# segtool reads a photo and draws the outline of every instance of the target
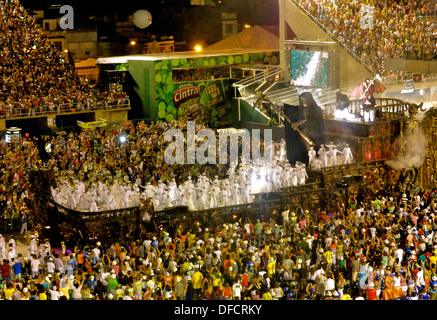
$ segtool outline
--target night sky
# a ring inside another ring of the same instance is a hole
[[[107,0],[61,0],[57,1],[51,0],[21,0],[21,4],[28,9],[36,9],[49,8],[51,4],[70,5],[74,8],[75,22],[84,21],[93,16],[102,24],[110,24],[116,20],[127,21],[129,15],[140,9],[147,10],[152,14],[153,24],[144,31],[148,34],[154,34],[158,36],[173,35],[176,41],[196,38],[204,40],[210,44],[220,40],[221,34],[221,12],[236,12],[239,18],[240,31],[245,24],[256,25],[278,25],[279,13],[277,0],[219,0],[215,0],[218,7],[202,6],[190,6],[190,0],[156,0],[152,1],[124,0],[119,2],[121,6],[115,7],[111,1],[109,6]],[[52,12],[56,15],[58,8]]]

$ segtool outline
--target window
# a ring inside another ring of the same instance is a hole
[[[54,43],[53,43],[56,48],[60,51],[62,51],[62,42],[60,41],[54,41]]]

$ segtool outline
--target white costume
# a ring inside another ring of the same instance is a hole
[[[347,164],[352,162],[353,158],[354,158],[351,150],[348,144],[346,144],[346,145],[343,149],[342,153],[344,156],[344,164]]]
[[[322,144],[318,151],[319,158],[321,161],[321,167],[327,167],[328,165],[327,159],[328,161],[327,154],[326,149],[325,149],[323,144]]]
[[[309,158],[308,167],[311,169],[315,168],[314,167],[314,160],[316,159],[317,153],[314,149],[314,147],[310,147],[310,149],[308,153]]]

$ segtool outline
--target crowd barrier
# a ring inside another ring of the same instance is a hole
[[[96,103],[88,103],[84,104],[70,103],[65,104],[55,105],[34,106],[30,108],[18,108],[14,107],[12,108],[0,109],[0,119],[9,119],[29,117],[40,116],[52,114],[62,114],[78,112],[82,112],[98,110],[108,110],[130,108],[130,100],[128,99],[106,100],[108,101],[102,100]]]

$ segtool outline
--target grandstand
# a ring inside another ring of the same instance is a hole
[[[1,72],[0,85],[0,131],[13,124],[13,120],[34,117],[47,117],[47,123],[54,124],[57,115],[84,112],[90,113],[92,118],[98,118],[103,115],[93,116],[96,110],[121,109],[128,110],[131,106],[126,92],[118,91],[111,92],[104,89],[98,90],[77,74],[73,64],[50,41],[19,1],[14,0],[0,3],[0,13],[2,17],[7,17],[0,27],[0,41],[2,45],[0,49],[0,68]]]
[[[349,71],[362,74],[362,79],[379,74],[386,84],[397,84],[401,86],[399,91],[403,89],[405,81],[413,80],[422,88],[419,83],[436,81],[437,63],[435,11],[435,4],[428,1],[405,1],[401,2],[389,1],[366,7],[360,2],[351,2],[343,0],[328,1],[300,0],[280,0],[280,16],[281,42],[292,39],[305,40],[312,40],[335,41],[339,47],[339,64],[344,71],[338,71],[342,80],[340,87],[349,88],[358,81],[352,79],[348,82],[347,78],[351,78]],[[365,8],[369,8],[371,15],[367,16]],[[286,57],[281,52],[282,60]]]

